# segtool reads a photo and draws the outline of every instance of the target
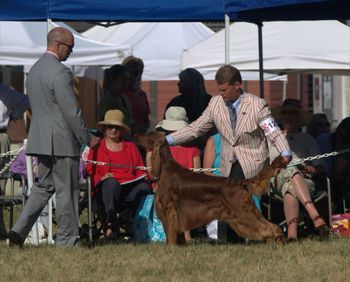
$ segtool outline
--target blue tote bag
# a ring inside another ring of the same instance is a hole
[[[149,194],[151,195],[144,196],[141,201],[139,207],[135,216],[134,225],[134,240],[137,242],[141,242],[145,243],[150,242],[166,242],[166,236],[164,228],[161,222],[156,214],[155,203],[155,194]]]

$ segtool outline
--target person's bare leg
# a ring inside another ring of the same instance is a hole
[[[310,193],[306,183],[302,175],[298,174],[295,174],[292,179],[292,184],[297,197],[302,204],[304,205],[307,212],[310,217],[313,221],[314,225],[316,228],[320,226],[325,224],[325,221],[320,217],[318,212],[312,201]]]
[[[284,211],[287,224],[288,238],[291,239],[297,239],[297,230],[298,222],[299,206],[298,199],[297,199],[292,195],[290,193],[286,193],[283,199],[284,207]]]

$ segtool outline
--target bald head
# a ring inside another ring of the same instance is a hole
[[[67,29],[62,27],[58,27],[51,29],[47,36],[47,50],[52,52],[56,54],[59,58],[60,62],[66,60],[72,51],[74,46],[74,37],[72,33]]]
[[[47,36],[47,45],[50,46],[54,45],[57,41],[61,41],[65,42],[67,39],[71,39],[73,36],[71,32],[67,29],[62,27],[57,27],[50,30],[50,31]]]

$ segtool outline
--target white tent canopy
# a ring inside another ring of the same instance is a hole
[[[46,37],[48,30],[48,22],[12,22],[0,21],[0,65],[22,65],[29,66],[33,65],[46,49]],[[51,22],[52,27],[62,26],[71,30],[74,36],[75,42],[75,46],[73,52],[65,63],[69,65],[78,65],[82,66],[99,65],[109,65],[122,62],[120,61],[132,52],[130,46],[103,43],[84,38],[80,34],[63,23],[55,23]]]
[[[108,43],[116,43],[124,45],[131,45],[133,55],[141,58],[144,62],[145,67],[143,75],[143,80],[177,80],[179,72],[181,71],[180,64],[182,51],[196,44],[214,34],[214,32],[201,23],[126,23],[105,28],[106,27],[96,26],[82,33],[85,37],[95,40]]]
[[[300,21],[296,22],[266,22],[263,26],[263,45],[264,71],[276,73],[291,71],[298,71],[318,73],[339,74],[350,74],[350,30],[348,26],[336,21]],[[243,71],[255,71],[259,70],[258,48],[258,40],[257,25],[248,23],[233,23],[230,27],[230,63]],[[182,68],[191,67],[197,68],[201,72],[207,77],[214,77],[216,71],[224,62],[225,44],[224,29],[209,38],[194,46],[184,51],[182,57]]]

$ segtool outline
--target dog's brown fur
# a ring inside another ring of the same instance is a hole
[[[273,176],[276,168],[287,167],[282,157],[278,157],[272,164],[265,167],[256,177],[246,180],[237,181],[224,177],[211,176],[195,173],[179,165],[172,157],[163,133],[155,131],[143,137],[138,136],[138,143],[147,149],[152,149],[151,163],[153,175],[158,177],[158,187],[156,195],[156,211],[166,230],[168,244],[173,245],[179,243],[184,243],[183,232],[207,224],[214,219],[218,219],[227,223],[236,231],[239,236],[252,240],[283,241],[283,234],[280,228],[266,220],[257,209],[251,199],[252,193],[261,195],[267,191],[269,179]]]

